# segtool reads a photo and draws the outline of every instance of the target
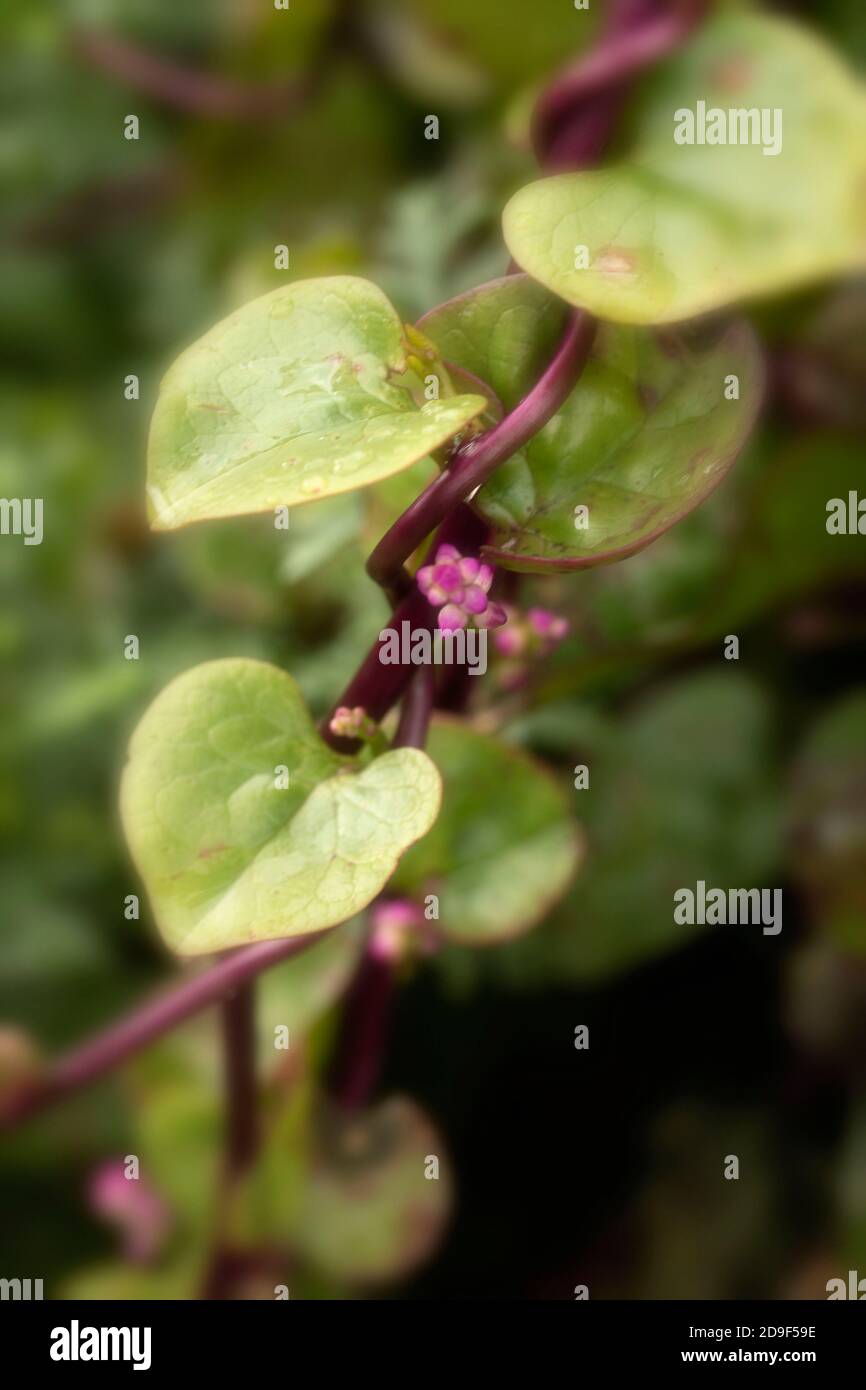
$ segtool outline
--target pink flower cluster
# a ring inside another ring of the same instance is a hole
[[[441,608],[436,625],[445,632],[465,628],[471,621],[478,628],[492,628],[500,626],[507,621],[506,611],[501,605],[489,599],[488,594],[493,578],[493,568],[473,557],[465,557],[451,544],[441,544],[438,549],[434,564],[422,567],[417,574],[419,588],[433,606]]]
[[[362,706],[351,708],[342,705],[334,712],[329,725],[330,731],[336,735],[349,738],[365,740],[372,740],[378,731],[378,726]]]
[[[497,634],[494,640],[497,651],[505,657],[519,657],[533,655],[547,655],[568,633],[569,625],[566,619],[548,610],[540,608],[531,608],[523,615],[510,608],[506,612],[508,623],[507,630]]]

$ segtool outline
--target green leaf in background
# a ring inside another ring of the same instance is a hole
[[[80,1301],[182,1301],[194,1299],[201,1286],[202,1267],[199,1260],[192,1261],[187,1257],[156,1268],[125,1263],[119,1260],[86,1267],[76,1272],[62,1285],[61,1296],[64,1300]]]
[[[368,904],[386,883],[403,851],[429,829],[439,809],[441,780],[427,755],[411,748],[391,751],[362,768],[358,760],[338,756],[320,739],[294,680],[268,663],[231,658],[202,665],[177,678],[154,700],[133,735],[121,790],[121,813],[131,853],[148,888],[159,927],[171,949],[188,956],[273,938],[310,933],[349,919]]]
[[[452,1179],[442,1139],[425,1113],[408,1098],[393,1097],[371,1110],[350,1116],[325,1108],[318,1115],[309,1159],[310,1168],[291,1234],[293,1248],[326,1274],[355,1283],[378,1283],[398,1279],[426,1260],[438,1244],[451,1207]],[[438,1159],[438,1175],[433,1177],[430,1159]]]
[[[501,467],[475,497],[474,506],[495,530],[487,555],[506,568],[533,572],[566,571],[621,560],[650,544],[700,504],[722,480],[751,431],[762,395],[763,372],[756,340],[745,323],[661,333],[602,324],[582,377],[561,410],[525,448]],[[492,282],[451,301],[422,319],[423,329],[444,357],[487,381],[508,409],[514,408],[552,352],[563,309],[543,288],[522,275]],[[586,525],[578,525],[575,507],[587,507]],[[725,393],[732,376],[736,383],[737,398],[729,399]]]
[[[775,331],[773,347],[778,360],[777,385],[782,396],[807,423],[822,424],[857,432],[866,427],[866,281],[860,278],[836,284],[804,313],[800,299],[784,301],[778,306],[780,317],[787,307],[792,317],[783,323],[785,332]]]
[[[288,1055],[275,1047],[275,1029],[286,1028],[289,1035],[289,1054],[309,1034],[322,1015],[341,996],[360,959],[365,940],[364,919],[361,915],[327,933],[298,956],[280,962],[261,973],[256,982],[256,1026],[258,1062],[265,1076]],[[194,1079],[219,1101],[222,1077],[218,1043],[214,1033],[214,1015],[207,1014],[186,1024],[158,1047],[149,1049],[135,1069],[135,1084]]]
[[[584,844],[567,795],[542,765],[496,738],[478,733],[458,722],[438,717],[432,727],[427,746],[444,779],[443,813],[432,831],[405,856],[394,879],[393,888],[420,898],[431,892],[439,895],[439,928],[446,939],[470,945],[493,944],[525,932],[544,916],[565,891],[581,860]]]
[[[456,435],[485,408],[484,398],[470,394],[424,403],[420,380],[409,370],[409,353],[399,318],[382,292],[365,280],[344,276],[292,283],[259,298],[222,321],[179,357],[164,378],[153,418],[148,451],[148,500],[153,528],[169,529],[209,518],[247,514],[301,504],[361,487],[399,471]]]
[[[221,1144],[223,1120],[218,1092],[207,1089],[193,1070],[164,1077],[152,1083],[134,1086],[134,1152],[139,1157],[142,1176],[166,1201],[176,1224],[189,1234],[195,1233],[200,1241],[206,1241],[218,1196],[218,1183],[222,1159]]]
[[[410,8],[426,20],[434,32],[439,32],[456,57],[473,62],[493,81],[510,89],[516,84],[529,78],[544,75],[589,45],[597,33],[603,7],[592,6],[582,10],[560,0],[535,0],[531,14],[519,5],[503,5],[500,0],[474,0],[470,5],[463,0],[410,0]]]
[[[795,763],[791,806],[791,870],[807,894],[813,916],[839,948],[862,956],[866,951],[866,689],[853,691],[825,713],[808,738]]]
[[[287,1027],[291,1047],[343,993],[360,959],[365,940],[363,918],[358,917],[342,925],[297,957],[280,963],[258,976],[256,1021],[260,1055],[267,1066],[286,1054],[274,1050],[275,1027]]]
[[[758,621],[782,622],[784,631],[802,650],[817,643],[858,639],[859,625],[855,606],[839,601],[857,585],[866,570],[866,550],[859,535],[832,535],[826,530],[828,500],[846,498],[862,481],[862,448],[857,436],[778,428],[778,424],[753,437],[724,486],[691,515],[626,564],[596,567],[582,574],[580,592],[543,599],[568,615],[581,652],[580,664],[561,662],[556,688],[585,689],[593,661],[654,649],[672,642],[701,648]]]
[[[376,6],[366,18],[368,29],[378,50],[383,66],[397,83],[411,96],[423,102],[440,102],[446,106],[460,107],[476,105],[487,93],[488,83],[483,73],[463,54],[456,49],[451,34],[440,37],[413,9],[402,4]]]
[[[755,1107],[729,1108],[684,1099],[666,1108],[655,1117],[647,1140],[652,1155],[646,1176],[630,1213],[636,1248],[625,1283],[613,1288],[604,1283],[597,1296],[642,1300],[653,1298],[723,1300],[754,1297],[757,1288],[774,1288],[773,1275],[780,1267],[789,1272],[779,1214],[771,1123],[765,1110]],[[722,1154],[735,1152],[749,1181],[718,1181]]]
[[[573,762],[589,766],[589,789],[574,792],[576,810],[587,827],[586,864],[576,885],[540,931],[497,952],[496,970],[512,984],[601,980],[684,944],[693,934],[715,929],[675,923],[673,892],[703,879],[709,887],[767,887],[767,877],[778,864],[781,839],[776,788],[769,767],[770,713],[765,696],[748,678],[730,669],[687,677],[654,695],[605,735],[597,732],[584,743],[576,732]]]
[[[782,18],[735,13],[719,15],[701,27],[693,41],[649,79],[635,115],[637,138],[627,161],[601,170],[555,176],[526,186],[511,199],[504,212],[505,240],[519,265],[561,297],[608,321],[643,324],[676,322],[746,297],[777,293],[866,264],[866,100],[842,61],[806,30]],[[773,127],[768,123],[766,143],[678,144],[674,139],[676,112],[697,110],[698,101],[708,110],[781,112],[781,148],[772,155]],[[587,248],[587,267],[576,248]]]
[[[763,437],[761,448],[766,451],[752,486],[745,491],[739,507],[740,523],[731,543],[728,565],[718,589],[698,621],[702,631],[733,631],[762,612],[815,590],[858,579],[866,566],[862,536],[827,532],[827,503],[833,499],[846,500],[862,478],[862,447],[858,438],[833,435],[788,433]]]

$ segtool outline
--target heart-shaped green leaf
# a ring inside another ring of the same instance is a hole
[[[486,553],[508,569],[540,572],[578,569],[622,559],[647,546],[701,503],[724,477],[751,430],[762,394],[763,374],[755,337],[744,323],[659,332],[602,324],[590,357],[575,388],[560,411],[526,447],[498,470],[472,501],[495,531]],[[513,276],[491,283],[447,303],[423,319],[423,330],[444,356],[487,380],[508,410],[528,391],[551,352],[562,321],[562,305],[526,276]]]
[[[444,780],[443,814],[432,831],[404,857],[393,882],[394,888],[420,898],[432,892],[439,896],[439,930],[450,940],[475,945],[497,943],[531,929],[566,890],[582,858],[582,838],[565,793],[546,769],[519,750],[450,719],[436,718],[427,744]]]
[[[159,928],[170,947],[182,954],[193,955],[262,940],[312,933],[347,919],[366,906],[387,882],[402,852],[429,829],[438,813],[441,781],[427,755],[414,749],[393,750],[365,765],[337,755],[319,738],[293,678],[266,663],[241,658],[202,664],[176,679],[154,700],[133,735],[121,790],[121,810],[130,851],[149,890]]]
[[[710,20],[682,52],[668,61],[649,82],[636,114],[637,141],[626,162],[605,169],[550,177],[521,189],[504,211],[505,241],[520,266],[563,298],[609,321],[642,324],[676,322],[743,298],[782,291],[866,264],[866,102],[861,88],[835,54],[798,25],[776,17],[728,13]],[[723,125],[729,144],[702,142],[711,126],[713,141]],[[675,133],[694,136],[695,143],[676,143]]]
[[[361,487],[399,471],[450,439],[485,409],[485,399],[474,394],[424,402],[422,381],[410,369],[410,352],[398,314],[381,291],[364,280],[346,276],[296,282],[256,299],[218,324],[177,359],[164,378],[152,423],[148,454],[148,498],[153,528],[168,529],[209,518],[247,514],[301,504]]]
[[[422,1109],[406,1098],[396,1096],[362,1114],[346,1115],[327,1108],[318,1112],[309,1170],[291,1235],[293,1246],[325,1273],[354,1282],[381,1282],[403,1276],[424,1261],[436,1247],[450,1210],[452,1181],[441,1138]]]

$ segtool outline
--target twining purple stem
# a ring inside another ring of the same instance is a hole
[[[206,1264],[200,1295],[204,1300],[217,1300],[228,1296],[236,1259],[226,1232],[224,1219],[230,1197],[236,1183],[252,1165],[258,1148],[259,1128],[258,1097],[256,1079],[255,987],[254,980],[246,980],[230,993],[220,1005],[223,1067],[223,1094],[225,1098],[223,1165],[212,1249]]]
[[[368,945],[347,995],[330,1075],[330,1091],[337,1104],[348,1110],[358,1109],[367,1102],[379,1076],[386,1046],[392,1003],[396,991],[395,962],[376,948],[375,938]],[[434,675],[431,666],[420,666],[411,680],[402,701],[400,719],[392,746],[423,748],[426,741],[435,695]]]
[[[367,572],[385,591],[394,591],[408,582],[403,565],[430,533],[454,507],[469,497],[499,465],[511,457],[549,421],[568,397],[584,366],[595,334],[595,320],[580,310],[570,315],[568,326],[553,358],[536,384],[512,411],[492,429],[460,446],[453,455],[448,466],[416,499],[380,540],[368,559]]]
[[[433,669],[429,666],[420,666],[408,686],[401,705],[401,714],[393,742],[393,747],[411,747],[421,749],[425,746],[435,695],[435,683]]]
[[[366,1104],[378,1078],[387,1040],[395,982],[393,962],[368,948],[346,996],[329,1084],[329,1091],[335,1102],[344,1110],[357,1110]]]
[[[226,1100],[225,1133],[225,1176],[229,1181],[244,1172],[254,1158],[258,1140],[258,1100],[256,1080],[255,1001],[255,982],[247,979],[235,989],[221,1005],[224,1081]]]
[[[26,1118],[53,1102],[93,1082],[199,1011],[218,1002],[266,969],[282,960],[300,954],[326,935],[321,933],[270,941],[242,948],[225,955],[213,965],[147,1001],[134,1011],[59,1059],[44,1076],[14,1094],[0,1106],[0,1126],[5,1126]]]

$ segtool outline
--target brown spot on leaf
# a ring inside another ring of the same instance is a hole
[[[634,275],[636,267],[637,259],[635,255],[620,248],[612,247],[607,247],[594,259],[593,268],[606,275],[625,278]]]
[[[738,92],[748,87],[752,81],[753,73],[752,64],[742,54],[732,54],[713,63],[708,75],[710,84],[726,93]]]

